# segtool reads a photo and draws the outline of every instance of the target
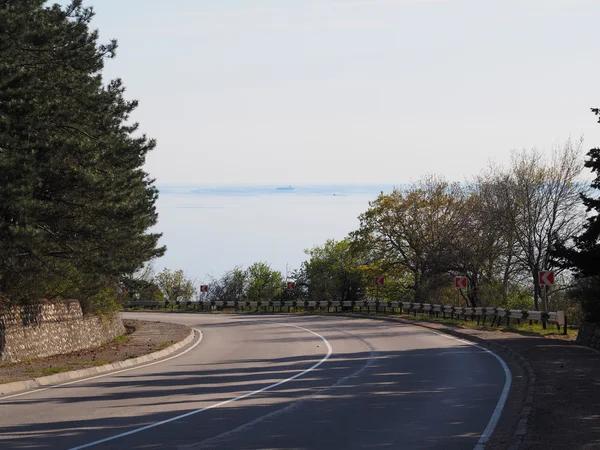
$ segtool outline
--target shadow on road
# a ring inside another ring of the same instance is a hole
[[[504,376],[491,356],[469,345],[401,351],[364,351],[333,354],[330,359],[310,373],[264,392],[105,444],[98,448],[175,448],[196,443],[201,448],[296,448],[317,449],[386,447],[455,449],[472,448],[489,420],[504,382]],[[55,389],[56,397],[44,399],[26,398],[0,403],[0,407],[18,411],[19,406],[32,405],[48,411],[48,420],[42,423],[0,427],[0,448],[65,448],[118,434],[200,409],[259,389],[295,375],[315,364],[321,357],[313,355],[229,361],[211,364],[172,363],[172,370],[141,376],[131,372],[85,383],[87,395],[82,395],[82,385],[65,386]],[[424,334],[420,329],[403,329],[401,336],[387,324],[362,324],[337,320],[336,327],[358,335],[363,340],[389,338],[408,339],[411,334]],[[64,421],[52,416],[53,408],[65,404],[73,408],[95,408],[99,417],[95,419]],[[272,330],[266,326],[261,342],[292,344],[300,337],[280,327]],[[316,321],[312,318],[311,329],[331,326],[330,319]],[[336,340],[348,339],[342,332],[327,338],[336,346]],[[142,406],[134,415],[127,415],[128,404]],[[244,325],[265,325],[265,321],[243,320]],[[222,324],[202,325],[205,330]]]

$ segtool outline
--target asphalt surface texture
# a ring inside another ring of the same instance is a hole
[[[497,357],[477,346],[417,326],[341,317],[319,317],[177,314],[152,314],[150,319],[181,323],[201,331],[201,335],[190,346],[160,362],[61,386],[0,398],[0,449],[285,449],[474,449],[490,429],[489,423],[498,413],[511,376]],[[125,318],[148,319],[148,313],[126,313]]]

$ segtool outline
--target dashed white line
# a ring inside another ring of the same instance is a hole
[[[320,388],[311,394],[303,397],[284,407],[259,417],[234,429],[225,432],[219,435],[194,443],[185,445],[178,447],[178,450],[195,450],[200,449],[204,446],[218,442],[230,436],[246,432],[264,421],[279,415],[293,410],[302,404],[318,395],[344,384],[348,380],[358,376],[372,365],[375,360],[379,355],[378,353],[368,342],[341,329],[334,328],[332,329],[344,334],[349,335],[363,343],[369,350],[369,356],[367,362],[355,372],[340,379],[330,386]]]

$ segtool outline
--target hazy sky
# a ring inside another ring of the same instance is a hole
[[[356,0],[173,0],[83,0],[96,9],[95,25],[103,42],[114,37],[120,42],[116,60],[107,62],[105,77],[124,79],[129,97],[141,100],[135,118],[147,134],[158,139],[158,148],[149,156],[146,169],[161,183],[259,183],[374,182],[404,183],[428,173],[440,173],[458,181],[477,173],[492,159],[505,162],[512,149],[536,147],[547,150],[555,143],[584,133],[585,147],[600,146],[600,126],[588,109],[600,105],[597,25],[600,14],[599,0]]]

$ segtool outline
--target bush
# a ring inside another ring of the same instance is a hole
[[[95,294],[80,301],[84,314],[92,314],[100,316],[110,316],[123,308],[122,307],[124,297],[116,285],[107,286],[100,290]]]
[[[571,290],[569,294],[580,303],[583,315],[583,321],[590,322],[600,323],[600,276],[595,276],[591,277],[584,277],[576,279],[574,287]]]
[[[506,308],[510,309],[525,310],[529,311],[534,310],[534,300],[531,294],[529,289],[522,287],[511,290],[508,295]]]

